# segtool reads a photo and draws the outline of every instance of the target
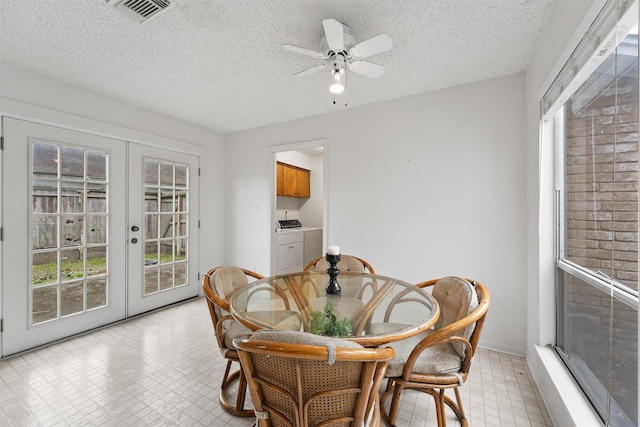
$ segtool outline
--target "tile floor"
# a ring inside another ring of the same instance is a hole
[[[216,345],[205,301],[200,298],[194,300],[0,361],[0,426],[252,426],[253,419],[231,417],[219,407],[217,399],[218,389],[225,365]],[[469,380],[462,389],[463,401],[472,426],[552,426],[551,422],[524,358],[481,349],[474,363]],[[403,397],[398,420],[398,426],[435,426],[435,410],[430,396],[408,391]],[[450,426],[460,425],[450,412]]]

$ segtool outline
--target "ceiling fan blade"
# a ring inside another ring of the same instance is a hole
[[[341,23],[334,19],[323,19],[323,25],[325,32],[326,40],[329,47],[335,52],[340,52],[344,50],[344,31],[342,23]]]
[[[378,35],[355,45],[349,52],[351,56],[357,59],[361,59],[390,50],[393,44],[391,37],[384,33]]]
[[[326,65],[322,64],[324,65],[317,65],[301,71],[297,73],[294,74],[294,76],[299,77],[301,77],[309,75],[326,69]]]
[[[289,44],[283,44],[281,47],[285,50],[313,57],[319,59],[326,59],[326,58],[322,53],[308,49]]]
[[[366,61],[354,61],[349,65],[352,71],[365,76],[372,78],[379,78],[383,76],[386,68],[382,65]]]

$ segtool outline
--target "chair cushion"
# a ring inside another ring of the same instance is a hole
[[[433,346],[424,350],[414,365],[412,372],[419,374],[440,374],[456,372],[461,369],[462,359],[450,343],[441,345]],[[396,353],[394,358],[389,362],[385,376],[388,377],[398,377],[402,376],[403,370],[410,354],[419,342],[431,333],[431,330],[426,332],[385,346],[386,347],[392,347]]]
[[[241,323],[235,320],[224,321],[227,327],[224,336],[224,342],[227,347],[231,348],[235,348],[233,344],[233,339],[243,336],[249,336],[254,333],[252,330]]]
[[[233,266],[224,266],[219,268],[214,272],[212,277],[213,289],[219,297],[227,301],[228,301],[235,291],[241,287],[249,283],[248,278],[241,268]]]
[[[262,329],[257,331],[252,335],[251,339],[256,340],[291,343],[306,345],[325,346],[332,345],[336,348],[363,348],[360,344],[344,339],[330,337],[312,334],[306,332],[278,330]]]
[[[478,307],[479,303],[475,289],[473,285],[464,279],[458,277],[450,276],[441,279],[435,284],[433,289],[432,294],[437,301],[440,307],[441,313],[440,317],[436,323],[434,328],[439,329],[457,321],[467,316]],[[455,335],[469,339],[474,330],[475,324],[472,324],[463,330],[456,333]],[[460,343],[453,343],[454,348],[461,357],[465,357],[465,346]]]
[[[247,313],[247,317],[257,319],[264,324],[266,323],[266,327],[279,330],[286,330],[299,331],[302,325],[302,317],[298,312],[290,310],[274,310],[272,311],[252,311]]]

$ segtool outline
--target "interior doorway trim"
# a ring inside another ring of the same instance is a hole
[[[291,151],[302,151],[314,148],[322,147],[323,151],[323,163],[322,168],[323,174],[322,181],[323,189],[322,212],[323,232],[322,230],[323,244],[327,242],[328,237],[329,221],[328,216],[329,208],[328,204],[329,176],[329,149],[328,138],[317,139],[269,146],[269,171],[270,181],[269,190],[271,195],[270,199],[270,224],[274,231],[277,221],[276,215],[277,205],[277,182],[276,169],[277,153]],[[275,232],[270,231],[270,256],[271,272],[277,271],[276,263],[276,259],[273,248],[276,248],[276,236]]]

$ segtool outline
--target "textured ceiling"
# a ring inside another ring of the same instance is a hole
[[[119,13],[106,0],[0,0],[0,59],[19,66],[223,133],[236,131],[344,109],[345,98],[349,108],[522,71],[527,68],[539,35],[554,0],[254,0],[176,0],[177,4],[141,25]],[[315,59],[282,50],[280,46],[287,43],[316,50],[324,34],[321,20],[332,17],[347,25],[358,43],[384,31],[394,39],[392,50],[367,59],[386,66],[386,74],[379,80],[349,73],[346,93],[335,106],[328,90],[330,75],[326,72],[295,78],[294,73],[321,62]]]

